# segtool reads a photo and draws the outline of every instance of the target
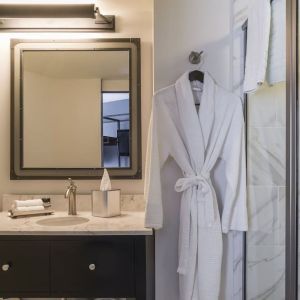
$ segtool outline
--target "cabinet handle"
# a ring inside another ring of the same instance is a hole
[[[2,265],[2,271],[4,271],[5,272],[9,270],[10,266],[9,264],[6,264]]]
[[[90,264],[89,266],[89,270],[92,271],[94,271],[96,269],[96,265],[94,264]]]

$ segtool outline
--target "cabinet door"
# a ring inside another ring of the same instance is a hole
[[[13,292],[15,295],[30,292],[49,292],[49,243],[45,242],[27,241],[0,241],[0,296],[7,293]]]
[[[53,296],[62,296],[67,295],[71,296],[98,297],[127,297],[134,296],[134,244],[132,239],[120,237],[105,237],[84,241],[61,241],[53,242],[51,248],[51,288]]]

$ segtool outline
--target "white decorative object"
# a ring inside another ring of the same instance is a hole
[[[111,190],[111,183],[109,175],[107,169],[104,169],[104,171],[101,182],[100,186],[100,190],[102,191],[106,191]]]
[[[106,168],[104,171],[102,178],[99,191],[96,190],[92,191],[92,214],[93,216],[106,218],[118,216],[121,214],[121,209],[120,190],[116,189],[112,190],[110,178]]]

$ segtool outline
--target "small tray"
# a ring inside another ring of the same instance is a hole
[[[31,216],[46,215],[50,215],[54,213],[54,210],[46,209],[45,210],[29,211],[21,211],[9,210],[8,212],[8,216],[12,218],[24,217]]]

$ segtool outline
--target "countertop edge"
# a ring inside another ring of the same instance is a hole
[[[64,231],[26,231],[22,232],[10,231],[6,231],[0,232],[0,237],[9,236],[152,236],[153,234],[153,230],[149,230],[151,231],[123,231],[125,232],[117,231],[95,231],[91,232],[83,231],[72,232]]]
[[[63,228],[60,226],[47,226],[39,225],[38,221],[44,218],[53,218],[62,216],[65,217],[65,212],[61,212],[57,211],[53,216],[35,216],[33,217],[12,219],[7,216],[7,213],[3,212],[0,213],[0,237],[17,236],[76,236],[149,236],[154,235],[153,229],[151,228],[144,227],[143,222],[144,216],[144,212],[123,211],[121,216],[113,218],[99,218],[89,215],[89,212],[81,212],[79,216],[88,218],[89,222],[82,224],[66,226]]]

